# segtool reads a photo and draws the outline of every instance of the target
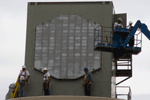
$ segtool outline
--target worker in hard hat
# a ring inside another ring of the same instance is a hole
[[[44,71],[44,76],[43,81],[44,79],[43,87],[44,91],[44,95],[50,95],[49,88],[50,86],[51,88],[50,81],[50,73],[49,73],[47,68],[46,67],[42,70]]]
[[[121,25],[122,19],[120,16],[117,21],[117,22],[114,23],[114,30],[117,26],[119,28],[123,28],[123,27],[122,23]]]
[[[134,46],[134,35],[133,35],[130,40],[129,42],[129,46],[135,47]],[[129,21],[129,24],[126,28],[130,30],[131,31],[133,27],[132,24],[134,23],[131,21]]]
[[[124,28],[122,24],[121,25],[122,19],[120,16],[117,21],[117,22],[114,23],[114,30],[117,28]],[[122,35],[122,39],[119,41],[123,42],[125,37],[124,38],[124,34],[120,34]]]
[[[134,23],[131,21],[129,21],[129,24],[126,28],[130,30],[131,31],[133,27],[132,24]]]
[[[24,85],[28,83],[28,79],[30,78],[30,74],[29,73],[27,69],[26,71],[26,66],[24,64],[22,67],[22,70],[20,71],[18,79],[19,83],[19,95],[17,96],[22,97],[26,96],[25,95],[25,90],[23,90],[23,87],[26,86]]]
[[[91,71],[90,73],[87,67],[86,68],[85,66],[84,71],[86,74],[84,78],[84,83],[82,85],[84,86],[84,90],[85,96],[90,96],[91,94],[91,88],[92,80],[92,76]]]

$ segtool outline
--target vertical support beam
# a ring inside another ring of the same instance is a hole
[[[132,54],[131,56],[131,78],[132,76]]]

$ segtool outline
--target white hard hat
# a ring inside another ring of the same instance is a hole
[[[120,17],[117,19],[122,22],[122,18]]]
[[[22,68],[26,68],[25,64],[24,66],[23,64]]]
[[[46,71],[44,70],[49,70],[45,67],[43,70]]]
[[[129,20],[129,24],[132,24],[134,22],[130,21]]]

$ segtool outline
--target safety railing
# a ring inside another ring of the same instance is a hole
[[[116,98],[121,99],[122,99],[131,100],[132,98],[131,99],[132,95],[131,92],[132,94],[131,89],[129,86],[117,86],[116,88],[126,89],[124,88],[128,89],[128,93],[124,93],[118,94],[116,92]],[[118,89],[116,89],[116,90],[117,90]],[[122,89],[122,91],[123,91],[123,90]],[[123,98],[121,98],[121,97],[122,97]]]
[[[117,62],[117,69],[131,70],[132,70],[132,59],[130,58],[126,59],[119,59]]]
[[[141,47],[142,49],[142,32],[136,32],[134,35],[134,42],[135,40],[134,45],[136,47]]]
[[[114,28],[110,27],[99,26],[95,28],[94,33],[94,47],[95,47],[100,43],[108,44],[112,44],[113,38],[113,29]],[[140,31],[137,31],[134,35],[134,47],[142,47],[142,35]],[[129,46],[129,44],[126,45]]]
[[[95,28],[94,33],[94,47],[96,47],[98,43],[112,44],[112,36],[113,30],[112,32],[112,27],[109,27],[99,26]],[[106,32],[106,30],[107,30],[107,31]]]

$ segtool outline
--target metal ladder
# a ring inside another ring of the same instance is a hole
[[[116,61],[116,76],[119,77],[132,77],[132,55],[125,55],[125,56],[120,58],[117,60]],[[123,68],[126,67],[128,68]]]
[[[125,56],[120,58],[117,60],[116,61],[116,77],[128,77],[124,79],[116,84],[117,85],[118,85],[123,82],[132,77],[132,55],[125,55]],[[131,90],[129,86],[116,86],[116,88],[123,88],[121,89],[125,88],[129,88],[129,92],[126,94],[116,94],[116,99],[118,95],[119,96],[127,96],[127,100],[131,100]],[[126,68],[121,68],[123,67],[128,67]]]
[[[19,82],[17,78],[17,83],[16,81],[15,87],[11,95],[10,99],[13,98],[17,97],[18,88],[19,86]]]

